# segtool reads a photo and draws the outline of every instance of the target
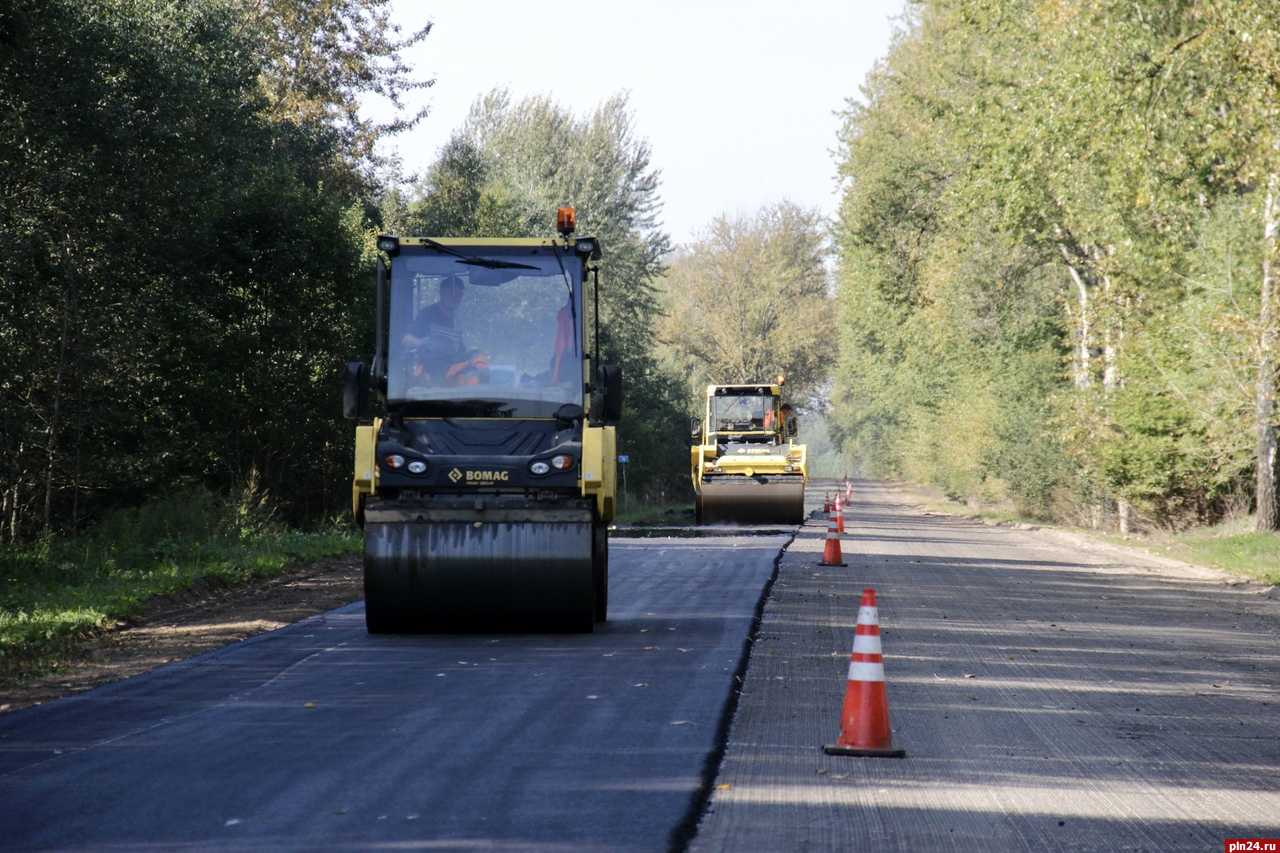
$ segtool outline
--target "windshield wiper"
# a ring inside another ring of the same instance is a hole
[[[539,267],[517,263],[478,257],[465,254],[452,249],[428,238],[422,238],[422,242],[441,252],[462,259],[458,262],[465,264],[484,267],[490,269],[522,269],[539,270]]]
[[[539,270],[540,268],[535,266],[497,260],[471,257],[458,261],[462,264],[479,266],[490,269],[518,269]]]
[[[574,340],[573,339],[574,350],[574,354],[578,354],[578,323],[576,313],[576,305],[573,298],[573,285],[572,280],[565,266],[561,257],[561,253],[557,247],[554,253],[567,287],[568,291],[568,304],[570,308]]]

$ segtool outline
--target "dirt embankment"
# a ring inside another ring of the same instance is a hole
[[[198,586],[180,598],[153,598],[138,617],[103,633],[84,645],[83,654],[50,675],[14,683],[0,683],[0,713],[9,712],[135,675],[168,663],[183,660],[363,598],[361,561],[359,555],[325,559],[295,568],[271,580],[238,587]]]

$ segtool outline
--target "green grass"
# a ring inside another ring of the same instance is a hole
[[[1201,528],[1183,533],[1151,536],[1147,545],[1152,551],[1181,560],[1220,569],[1269,585],[1280,584],[1280,533],[1260,533],[1252,529],[1253,518],[1247,518],[1241,523],[1229,523],[1210,528]]]
[[[172,496],[142,509],[118,511],[85,535],[73,539],[51,540],[28,546],[0,545],[0,681],[49,672],[73,655],[88,638],[136,614],[147,600],[160,595],[179,596],[198,582],[212,580],[229,587],[280,574],[291,565],[360,550],[360,532],[352,525],[333,524],[319,532],[290,531],[273,522],[263,500],[246,507],[244,499],[220,501],[204,493],[194,492]]]
[[[693,523],[692,511],[693,507],[692,503],[654,504],[646,504],[633,500],[615,515],[614,523],[626,525],[689,525]]]

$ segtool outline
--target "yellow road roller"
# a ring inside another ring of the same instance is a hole
[[[782,376],[773,384],[708,385],[704,417],[692,421],[691,465],[696,519],[699,524],[801,524],[804,519],[804,494],[807,481],[806,446],[793,443],[798,423],[781,397]]]
[[[347,365],[343,414],[357,423],[352,509],[364,532],[363,564],[366,623],[370,633],[498,631],[589,632],[606,617],[608,597],[608,527],[616,507],[616,424],[622,405],[621,371],[599,361],[599,241],[574,235],[574,210],[564,207],[557,214],[558,238],[475,239],[379,236],[373,361]]]

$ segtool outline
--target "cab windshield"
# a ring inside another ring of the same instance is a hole
[[[716,432],[740,432],[772,429],[778,416],[778,398],[770,394],[735,394],[712,397],[711,402],[710,423]]]
[[[553,417],[565,404],[583,405],[581,266],[572,254],[558,258],[553,247],[455,247],[403,246],[391,261],[387,393],[388,403],[414,415],[537,418]]]

